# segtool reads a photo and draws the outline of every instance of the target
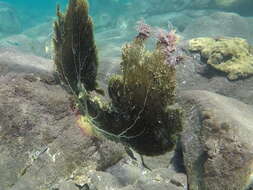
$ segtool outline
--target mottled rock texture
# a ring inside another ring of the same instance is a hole
[[[186,110],[186,117],[187,117],[185,129],[182,135],[182,145],[185,165],[187,173],[190,190],[200,189],[203,190],[241,190],[247,187],[252,181],[251,177],[253,172],[253,154],[252,150],[253,146],[252,140],[253,132],[253,107],[245,104],[237,100],[206,91],[199,91],[190,91],[182,92],[180,98],[183,105]]]
[[[27,190],[48,189],[60,186],[64,180],[69,180],[75,184],[85,184],[89,180],[86,175],[87,171],[91,171],[101,170],[110,166],[117,162],[122,156],[123,151],[120,145],[107,141],[85,136],[77,126],[74,114],[70,111],[69,102],[69,95],[59,84],[54,78],[51,71],[47,66],[51,63],[35,56],[10,53],[11,56],[7,59],[3,53],[1,59],[0,66],[5,65],[6,70],[0,73],[0,177],[0,189],[9,190]],[[12,65],[16,63],[20,68],[18,69]],[[17,58],[21,59],[18,62]]]

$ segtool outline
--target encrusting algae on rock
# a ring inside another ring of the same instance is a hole
[[[227,78],[231,80],[235,80],[249,77],[253,75],[253,54],[252,47],[244,39],[240,38],[197,38],[189,40],[189,50],[192,51],[200,52],[201,56],[207,61],[206,63],[212,67],[227,74]]]

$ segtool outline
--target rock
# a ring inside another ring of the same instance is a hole
[[[168,183],[170,183],[172,187],[180,189],[186,189],[187,187],[187,178],[185,174],[177,172],[171,168],[161,168],[153,170],[151,174],[153,179],[159,181],[162,179]]]
[[[245,188],[252,182],[253,166],[253,145],[252,141],[253,133],[253,107],[245,104],[237,100],[206,91],[187,91],[180,93],[180,101],[186,111],[186,125],[181,139],[184,159],[184,163],[186,168],[190,190],[200,189],[203,190],[222,190],[226,189],[233,190],[240,190]]]
[[[33,27],[29,28],[22,32],[22,34],[23,34],[29,37],[36,38],[42,36],[49,36],[53,31],[53,18],[52,20],[39,24]]]
[[[205,8],[208,9],[208,8],[213,6],[211,6],[213,2],[212,0],[192,0],[191,3],[191,8],[197,9],[201,9]]]
[[[253,4],[251,0],[214,0],[214,5],[215,7],[224,9],[232,11],[236,11],[243,14],[248,14],[252,15],[252,12],[250,8],[253,6]]]
[[[176,12],[181,12],[185,10],[191,10],[189,9],[196,10],[204,9],[207,10],[213,10],[211,9],[221,10],[221,9],[229,11],[233,11],[243,15],[252,15],[251,6],[252,8],[252,1],[250,0],[177,0],[179,1],[171,0],[148,0],[144,2],[136,0],[132,3],[131,9],[133,10],[134,9],[135,14],[139,13],[139,14],[152,15],[168,13],[175,11]]]
[[[120,190],[138,190],[140,189],[136,189],[134,186],[130,185],[119,189]]]
[[[117,176],[118,180],[122,185],[126,186],[130,185],[135,184],[138,179],[143,175],[143,171],[142,168],[138,167],[138,166],[126,163],[125,163],[122,161],[111,167],[106,170],[107,172],[113,174],[111,175]]]
[[[40,37],[35,38],[29,37],[23,34],[20,34],[16,35],[12,35],[7,37],[0,40],[0,48],[5,48],[14,49],[23,52],[28,53],[47,58],[51,58],[52,56],[52,51],[49,52],[47,49],[48,48],[52,49],[51,46],[49,38],[49,36],[45,37],[42,36]]]
[[[208,65],[205,60],[201,60],[201,55],[198,53],[188,52],[188,41],[182,41],[182,44],[180,44],[184,50],[182,53],[185,58],[184,63],[177,65],[177,92],[185,90],[206,90],[217,93],[227,96],[235,98],[247,104],[253,104],[253,87],[252,85],[253,81],[253,77],[246,78],[242,80],[238,80],[232,81],[227,78],[223,73],[218,72]]]
[[[200,52],[202,60],[207,60],[206,63],[219,71],[226,73],[227,77],[231,80],[235,80],[249,77],[253,75],[253,49],[244,39],[238,38],[196,38],[189,41],[189,50],[191,51]]]
[[[171,165],[170,161],[172,160],[175,155],[175,151],[171,151],[173,152],[169,152],[162,155],[156,156],[155,158],[147,156],[143,156],[143,158],[145,162],[145,163],[150,169],[167,168]]]
[[[58,189],[61,190],[79,190],[79,188],[73,183],[65,181],[64,181],[60,183]]]
[[[176,28],[177,28],[179,32],[182,32],[188,24],[188,23],[192,22],[192,18],[182,12],[177,12],[173,13],[168,13],[164,14],[154,15],[151,16],[146,19],[147,23],[151,25],[151,26],[160,27],[166,29],[168,29],[169,26],[171,30],[171,27]]]
[[[182,187],[178,187],[167,182],[168,183],[164,182],[162,184],[159,180],[155,179],[152,180],[145,183],[139,182],[137,182],[136,186],[135,184],[136,189],[154,190],[158,190],[156,189],[163,190],[181,190],[185,189]]]
[[[106,171],[117,177],[118,181],[120,182],[123,187],[120,189],[137,189],[135,190],[144,189],[146,190],[157,189],[183,190],[187,188],[187,179],[185,173],[177,172],[173,166],[169,163],[166,168],[158,164],[156,165],[156,169],[150,171],[146,169],[141,166],[136,166],[136,163],[132,162],[129,159],[125,158],[115,165],[107,169]],[[149,163],[158,163],[161,158],[154,157],[150,157],[149,162],[145,162],[149,167]],[[170,158],[168,157],[166,162],[170,163]]]
[[[130,1],[125,1],[105,0],[96,0],[88,2],[90,3],[90,12],[93,18],[94,22],[95,29],[96,31],[105,30],[116,26],[120,24],[118,23],[124,22],[124,24],[127,24],[129,19],[131,20],[132,19],[128,16],[134,17],[136,13],[135,11],[133,12],[132,2]],[[113,10],[121,10],[119,11],[111,11]]]
[[[2,2],[0,2],[0,33],[7,35],[8,35],[20,32],[21,30],[21,24],[19,20],[16,12],[9,4]]]
[[[30,74],[28,73],[41,74],[48,74],[53,72],[53,65],[54,67],[52,60],[47,59],[33,55],[21,52],[13,49],[5,48],[0,48],[0,75],[5,75],[11,72],[18,73],[23,73]]]
[[[184,11],[176,12],[169,12],[161,14],[162,13],[158,14],[152,15],[148,17],[145,19],[147,23],[154,27],[160,27],[167,30],[168,29],[176,28],[177,30],[177,32],[183,32],[186,27],[187,26],[193,22],[194,20],[204,16],[207,16],[215,12],[214,10],[182,10]]]
[[[53,19],[50,19],[50,20],[41,24],[39,24],[22,32],[23,35],[27,37],[27,38],[30,42],[30,52],[34,53],[36,55],[41,56],[47,58],[53,59],[54,51],[54,49],[52,41],[53,33]]]
[[[57,186],[67,178],[70,184],[84,185],[90,180],[86,173],[102,170],[112,165],[121,159],[124,151],[121,145],[105,140],[100,140],[89,136],[85,136],[76,124],[76,118],[69,108],[69,94],[65,92],[59,84],[53,77],[51,69],[46,66],[52,64],[44,59],[12,51],[3,51],[0,57],[0,64],[4,63],[8,67],[7,72],[1,73],[0,80],[0,181],[0,189],[9,190],[29,190],[50,189]]]
[[[252,32],[252,24],[245,18],[235,13],[217,12],[215,13],[214,13],[209,16],[204,16],[197,19],[193,22],[188,25],[183,32],[183,36],[187,39],[199,37],[239,37],[243,38],[247,40],[251,43],[253,43]]]
[[[122,186],[119,182],[116,176],[111,175],[110,173],[104,172],[95,172],[91,177],[91,184],[93,184],[89,186],[90,188],[90,190],[102,190],[109,189],[107,190],[114,189],[118,189],[122,187]]]
[[[0,42],[0,47],[5,48],[15,49],[22,52],[34,54],[38,56],[39,56],[52,59],[54,54],[52,40],[52,18],[51,20],[41,24],[39,24],[26,30],[19,34],[11,35],[1,39]]]
[[[164,13],[172,11],[180,11],[185,9],[190,6],[191,2],[190,0],[180,0],[176,1],[170,0],[164,1],[166,0],[149,0],[148,2],[147,0],[148,6],[146,12],[150,14],[150,13],[153,14],[160,13]]]
[[[140,1],[136,1],[135,4],[140,5],[138,6],[145,10],[144,12],[149,15],[162,14],[172,12],[181,12],[181,11],[194,8],[194,9],[198,9],[209,8],[212,3],[212,0],[177,0],[179,1],[171,0],[146,0],[143,6]]]

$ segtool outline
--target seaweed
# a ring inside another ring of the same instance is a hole
[[[158,38],[154,51],[150,51],[145,48],[145,43],[152,34],[151,27],[140,21],[138,28],[138,34],[131,43],[126,44],[122,50],[122,60],[121,65],[122,71],[122,75],[113,76],[110,80],[108,86],[108,90],[111,101],[105,101],[102,96],[98,94],[96,78],[98,65],[97,53],[95,43],[93,37],[93,32],[91,19],[88,15],[88,6],[86,0],[70,0],[66,14],[61,13],[59,6],[57,9],[57,20],[54,27],[55,31],[54,45],[55,49],[55,62],[56,68],[61,80],[71,88],[74,96],[74,106],[77,110],[77,122],[81,129],[88,135],[93,135],[101,138],[106,137],[110,139],[124,144],[131,147],[141,154],[150,155],[158,155],[171,150],[176,145],[178,133],[182,130],[182,110],[175,104],[176,72],[176,64],[181,61],[180,57],[176,53],[176,45],[177,37],[174,30],[168,32],[161,30],[154,35]]]
[[[110,79],[108,87],[109,94],[114,108],[120,113],[124,113],[124,117],[120,118],[123,120],[122,131],[119,135],[120,137],[125,136],[121,139],[129,144],[140,153],[147,155],[152,155],[161,154],[172,149],[176,143],[176,136],[182,129],[182,112],[180,108],[175,105],[176,71],[175,65],[168,63],[168,51],[164,50],[168,47],[160,40],[158,39],[156,47],[153,51],[150,51],[145,48],[145,42],[148,38],[143,33],[139,33],[132,43],[124,45],[122,52],[122,59],[121,66],[123,75],[115,75]]]
[[[96,78],[97,74],[98,62],[96,46],[94,41],[93,32],[93,26],[91,17],[88,14],[88,4],[86,0],[70,0],[67,10],[65,14],[60,11],[60,6],[57,6],[57,19],[54,24],[55,35],[53,40],[55,52],[55,65],[61,80],[66,84],[71,86],[72,89],[76,92],[81,91],[77,89],[79,89],[81,84],[89,91],[96,89],[97,85]]]

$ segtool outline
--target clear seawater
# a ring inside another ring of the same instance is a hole
[[[23,23],[24,26],[27,26],[34,25],[35,21],[41,22],[45,21],[55,15],[56,4],[60,4],[62,8],[62,9],[66,8],[68,1],[69,0],[2,0],[0,3],[7,3],[13,8],[14,8]],[[113,16],[120,15],[124,11],[126,6],[131,0],[91,0],[89,3],[90,11],[90,15],[95,16],[101,13],[102,12],[106,12]]]
[[[153,27],[158,27],[166,30],[175,29],[182,40],[187,40],[198,37],[213,37],[217,38],[224,37],[238,37],[246,39],[249,44],[253,45],[253,0],[247,0],[174,0],[88,0],[89,6],[89,13],[93,18],[96,41],[99,48],[99,55],[108,61],[120,59],[122,45],[132,39],[136,34],[136,21],[144,20]],[[60,4],[63,11],[67,6],[69,0],[0,0],[0,46],[4,45],[17,45],[19,50],[26,50],[41,56],[46,56],[42,49],[50,44],[50,39],[53,33],[53,23],[56,18],[55,14],[57,4]],[[8,36],[8,40],[3,40]],[[23,36],[14,36],[19,34]]]
[[[183,40],[199,37],[240,37],[245,39],[251,44],[253,44],[253,0],[201,0],[153,0],[89,0],[89,13],[93,18],[96,37],[98,46],[104,51],[98,51],[104,56],[108,56],[111,58],[115,56],[119,58],[121,46],[136,35],[136,22],[143,19],[149,24],[154,27],[159,27],[166,30],[174,28]],[[35,39],[40,42],[32,44],[32,50],[37,49],[38,44],[42,46],[48,46],[48,42],[53,30],[52,24],[55,19],[56,5],[60,4],[63,11],[67,6],[68,0],[0,0],[0,40],[6,37],[20,34],[28,36],[30,41]],[[19,37],[12,37],[7,42],[11,44],[25,44],[24,40]],[[43,53],[34,52],[38,55],[43,55]],[[5,12],[6,6],[10,11]],[[230,2],[237,2],[230,6]]]
[[[214,2],[221,1],[223,0],[177,0],[179,1],[171,0],[89,0],[90,8],[90,13],[94,18],[96,25],[101,26],[103,21],[107,28],[122,24],[123,25],[127,24],[132,25],[134,21],[144,18],[148,20],[150,16],[156,16],[160,14],[157,18],[157,25],[165,18],[162,14],[171,14],[168,18],[180,31],[183,31],[185,25],[189,24],[187,18],[180,18],[180,14],[186,11],[191,11],[187,15],[188,17],[197,18],[208,14],[213,11],[235,12],[242,16],[250,17],[253,15],[252,10],[253,5],[251,0],[243,0],[243,2],[247,2],[243,6],[237,5],[231,8],[217,7]],[[62,8],[66,7],[68,0],[1,0],[0,3],[7,3],[14,9],[22,24],[22,28],[24,29],[49,20],[55,16],[55,8],[57,4],[60,4]],[[234,2],[232,1],[222,1],[225,2]]]

